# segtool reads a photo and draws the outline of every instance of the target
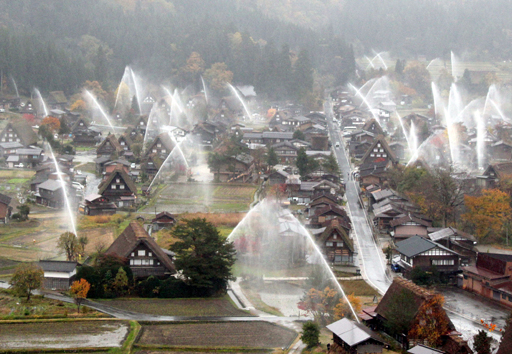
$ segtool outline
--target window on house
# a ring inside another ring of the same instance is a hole
[[[148,252],[148,256],[151,257],[152,257],[152,252]]]
[[[137,259],[133,260],[133,265],[141,265],[142,263],[140,259]]]
[[[134,264],[134,260],[132,259],[130,259],[130,265],[133,265]]]
[[[135,252],[132,252],[131,255],[133,258],[135,256]]]
[[[161,147],[161,143],[158,143],[157,146],[159,149]]]
[[[162,149],[161,152],[161,153],[165,154],[166,153],[166,149]]]
[[[124,190],[125,189],[125,185],[121,185],[119,186],[121,190]]]
[[[116,181],[116,183],[120,183],[120,178],[117,178]]]
[[[157,153],[157,150],[155,149],[152,150],[153,153]]]
[[[343,242],[337,242],[337,247],[341,247],[339,248],[343,247]]]
[[[145,256],[145,250],[138,250],[137,252],[138,256]]]
[[[116,184],[111,184],[111,189],[115,190],[116,188]]]
[[[333,247],[333,242],[328,241],[328,242],[325,243],[326,247]]]

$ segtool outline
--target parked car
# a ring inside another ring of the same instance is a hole
[[[13,166],[16,168],[24,168],[24,164],[23,163],[19,163],[19,164]]]
[[[401,268],[398,264],[394,263],[391,264],[391,268],[394,272],[398,273],[401,272]]]

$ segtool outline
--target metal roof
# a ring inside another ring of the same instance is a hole
[[[54,191],[59,189],[63,187],[62,186],[61,183],[57,181],[52,179],[49,179],[39,185],[39,189]]]
[[[399,253],[403,254],[408,257],[413,257],[434,248],[438,246],[438,245],[426,239],[419,236],[413,236],[405,240],[401,241],[396,244],[397,250]]]
[[[76,269],[77,265],[77,261],[58,261],[46,260],[42,260],[37,264],[44,270],[42,271],[55,272],[64,272],[69,273]]]
[[[327,326],[327,328],[337,336],[344,342],[350,346],[354,346],[371,338],[378,341],[382,343],[381,339],[369,329],[350,320],[346,318],[344,318]]]
[[[421,345],[416,345],[416,346],[410,349],[407,353],[416,354],[443,354],[446,352]]]

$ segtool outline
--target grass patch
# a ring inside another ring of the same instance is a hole
[[[85,311],[78,314],[76,309],[76,305],[42,297],[43,296],[32,296],[30,302],[26,302],[25,298],[21,299],[11,295],[10,291],[6,289],[0,289],[0,320],[25,319],[58,318],[92,318],[105,317],[104,314],[88,308]]]
[[[203,298],[169,299],[152,299],[140,298],[126,299],[104,300],[99,302],[104,302],[110,306],[124,310],[137,312],[147,314],[171,316],[252,316],[245,311],[237,309],[231,302],[227,295],[219,298]]]
[[[339,280],[340,285],[342,286],[346,294],[353,294],[356,296],[379,296],[378,291],[373,288],[363,280],[355,280],[345,281]]]
[[[31,180],[28,178],[12,178],[7,181],[7,183],[12,184],[23,184]]]
[[[4,179],[21,178],[31,179],[35,174],[35,171],[25,170],[0,170],[0,179]]]

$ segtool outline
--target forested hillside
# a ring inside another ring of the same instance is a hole
[[[354,60],[349,46],[335,36],[324,38],[318,33],[280,20],[268,18],[257,11],[240,7],[233,0],[177,0],[171,1],[157,0],[149,1],[93,0],[68,1],[64,0],[22,0],[16,1],[0,0],[2,33],[0,40],[0,69],[5,75],[15,77],[23,91],[27,92],[35,85],[46,91],[61,88],[69,92],[86,79],[100,81],[107,87],[117,84],[126,65],[131,65],[152,80],[171,80],[175,85],[188,84],[184,68],[192,52],[199,52],[206,68],[217,62],[225,63],[233,75],[233,82],[254,85],[259,93],[268,93],[271,98],[292,97],[300,75],[291,75],[295,61],[303,54],[305,70],[311,72],[311,66],[324,73],[331,72],[336,83],[344,82],[354,70]]]

